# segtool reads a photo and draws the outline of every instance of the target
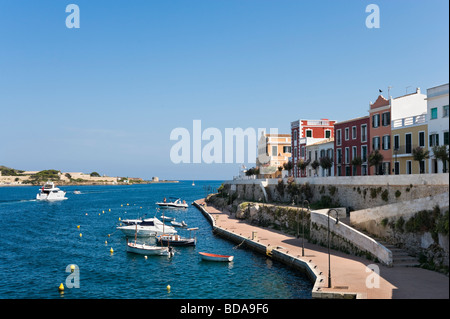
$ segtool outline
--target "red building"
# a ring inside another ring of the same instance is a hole
[[[368,162],[367,162],[370,151],[370,116],[366,116],[345,121],[339,122],[334,124],[335,139],[334,142],[335,176],[350,176],[369,175]]]
[[[297,165],[298,161],[306,158],[306,145],[318,142],[322,140],[329,139],[334,137],[334,124],[336,121],[325,119],[319,120],[298,120],[291,123],[291,130],[292,156],[291,158],[293,166],[293,177],[300,177],[301,173]]]

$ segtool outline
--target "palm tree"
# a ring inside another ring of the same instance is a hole
[[[323,170],[327,172],[327,176],[329,175],[328,172],[331,168],[333,166],[333,162],[332,161],[328,156],[325,156],[320,158],[320,166],[321,166]]]
[[[380,153],[378,149],[376,149],[369,154],[368,161],[369,166],[375,166],[375,175],[379,175],[380,171],[379,167],[382,163],[384,158],[382,154]]]
[[[424,172],[425,167],[420,165],[421,162],[429,158],[429,151],[419,146],[413,149],[412,152],[414,160],[419,162],[420,172],[420,174],[423,174]]]
[[[306,168],[310,163],[310,159],[306,160],[301,159],[297,162],[297,166],[304,174],[304,172]]]
[[[447,171],[447,161],[449,161],[449,154],[447,148],[447,146],[446,145],[436,146],[438,145],[434,146],[433,145],[433,150],[434,156],[435,158],[442,161],[443,163],[443,173],[446,173]]]

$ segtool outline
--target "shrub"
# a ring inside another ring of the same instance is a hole
[[[399,190],[398,189],[395,193],[395,197],[398,198],[401,196],[401,191]]]
[[[381,197],[383,200],[387,202],[389,198],[389,194],[388,190],[384,190],[381,195]]]

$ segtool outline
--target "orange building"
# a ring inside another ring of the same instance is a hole
[[[386,99],[380,94],[376,101],[372,104],[370,104],[370,131],[369,136],[371,137],[371,141],[369,155],[373,150],[378,150],[383,156],[383,162],[377,167],[374,166],[370,167],[370,175],[381,175],[390,174],[390,168],[392,156],[391,141],[391,106],[390,101]]]

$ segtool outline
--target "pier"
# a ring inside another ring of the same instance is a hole
[[[304,256],[302,256],[302,240],[273,229],[252,225],[244,220],[234,218],[226,211],[222,212],[216,208],[205,203],[203,198],[193,203],[211,223],[213,232],[217,235],[266,255],[273,259],[300,270],[306,274],[314,285],[312,292],[312,298],[358,299],[449,299],[449,278],[442,274],[421,268],[411,267],[390,267],[359,257],[332,250],[330,252],[330,257],[332,285],[328,289],[329,257],[327,248],[304,241]],[[379,270],[379,275],[373,271],[374,264]]]

